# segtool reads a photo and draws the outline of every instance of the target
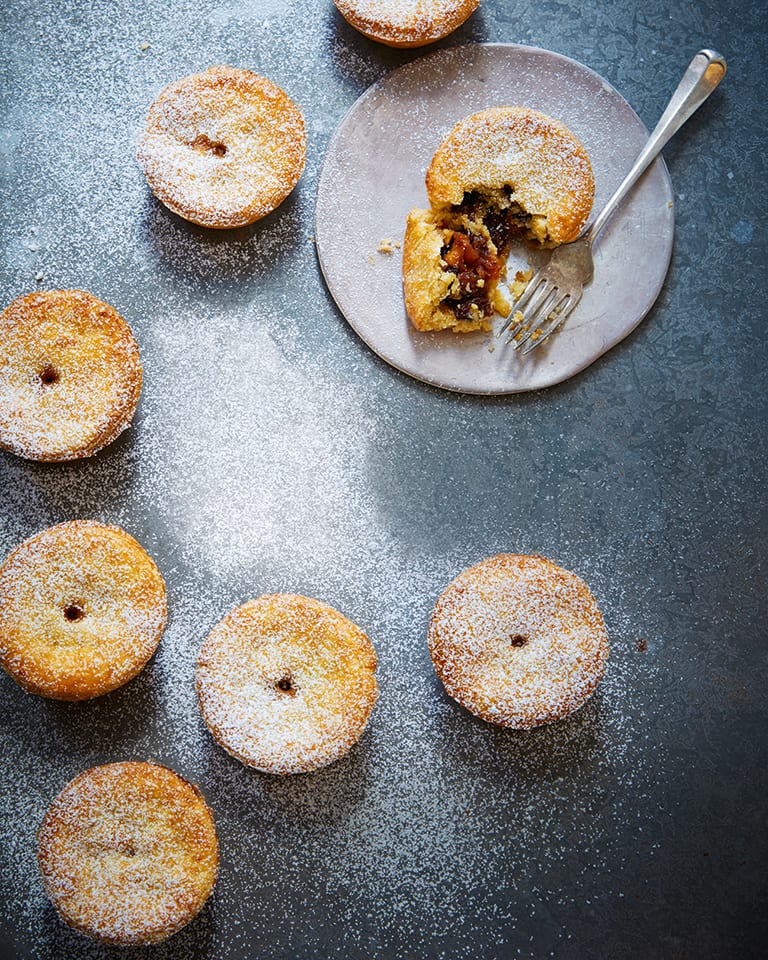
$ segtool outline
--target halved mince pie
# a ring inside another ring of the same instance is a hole
[[[455,333],[490,329],[493,313],[509,314],[510,305],[498,289],[512,242],[527,241],[540,246],[554,246],[576,239],[585,224],[594,199],[594,181],[588,156],[580,140],[561,123],[531,109],[520,107],[495,107],[476,113],[458,123],[439,146],[425,175],[431,210],[414,209],[408,214],[403,253],[403,274],[406,311],[418,330],[452,329]]]

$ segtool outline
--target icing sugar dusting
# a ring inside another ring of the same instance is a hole
[[[214,66],[203,73],[184,78],[167,87],[152,104],[137,154],[154,193],[173,211],[197,224],[228,229],[250,223],[273,211],[293,189],[304,167],[306,139],[303,116],[288,96],[271,81],[252,72]]]
[[[198,660],[197,686],[202,712],[213,735],[228,751],[249,765],[272,774],[304,773],[329,764],[345,754],[362,734],[378,694],[375,678],[376,656],[365,634],[334,609],[308,598],[282,594],[259,598],[232,611],[205,640]]]
[[[461,203],[465,193],[473,190],[490,191],[510,189],[514,200],[529,214],[547,217],[547,232],[544,238],[556,243],[573,240],[585,224],[591,209],[594,195],[594,181],[590,161],[580,140],[558,120],[524,107],[491,107],[459,121],[438,148],[426,173],[427,191],[433,207]]]
[[[167,768],[145,763],[113,763],[87,770],[72,780],[52,802],[39,833],[39,863],[48,893],[70,923],[109,943],[134,944],[154,942],[174,932],[194,917],[212,891],[218,868],[218,849],[212,817],[198,791]]]
[[[0,315],[0,444],[18,455],[43,460],[61,460],[93,455],[129,427],[140,393],[142,372],[138,349],[129,327],[113,308],[81,290],[36,292],[16,299]]]
[[[158,644],[166,619],[165,585],[154,563],[130,536],[118,528],[87,521],[74,521],[46,529],[20,544],[0,567],[0,663],[27,688],[46,696],[65,699],[80,699],[101,695],[132,679],[149,658]]]
[[[479,0],[334,0],[338,9],[348,22],[367,36],[380,41],[396,45],[421,45],[441,38],[462,24],[479,5]]]
[[[528,728],[564,717],[582,705],[593,692],[603,672],[608,650],[605,628],[597,604],[585,584],[578,577],[542,558],[498,555],[461,573],[441,594],[430,621],[429,638],[431,654],[437,670],[449,693],[468,709],[490,721],[517,728]]]

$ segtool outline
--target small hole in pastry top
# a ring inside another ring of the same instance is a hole
[[[517,647],[522,647],[528,643],[528,638],[521,634],[512,634],[510,637],[510,642],[512,646]]]
[[[46,364],[40,372],[38,376],[41,383],[45,385],[51,385],[57,383],[60,379],[58,371],[50,364]]]
[[[84,610],[78,604],[70,604],[64,608],[63,613],[66,620],[70,622],[77,622],[83,619],[86,615]]]
[[[290,676],[286,675],[277,681],[275,685],[278,691],[279,691],[290,696],[295,696],[297,691],[292,679]]]
[[[193,149],[211,154],[218,157],[222,157],[227,153],[227,148],[225,144],[217,141],[212,141],[205,135],[199,135],[191,144]]]
[[[131,858],[135,856],[138,851],[132,839],[123,835],[118,831],[105,846],[106,849],[119,855]]]

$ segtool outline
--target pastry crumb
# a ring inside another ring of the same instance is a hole
[[[517,301],[521,297],[533,276],[533,268],[531,267],[525,271],[517,271],[513,282],[510,287],[513,298]]]
[[[391,239],[387,238],[382,238],[379,242],[377,250],[380,254],[391,255],[395,249],[395,245]]]
[[[369,254],[367,258],[367,263],[368,261],[369,265],[374,265],[374,260],[373,256]]]
[[[143,41],[139,46],[140,51],[145,51],[151,48],[151,44],[147,41]]]
[[[528,328],[527,325],[523,325],[524,316],[520,310],[514,312],[510,321],[510,327],[516,328],[512,338],[518,340]]]

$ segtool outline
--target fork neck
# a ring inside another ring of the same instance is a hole
[[[667,107],[627,175],[590,227],[584,232],[583,237],[590,241],[594,239],[633,186],[672,136],[707,98],[724,77],[726,69],[724,57],[712,50],[706,49],[698,52],[690,63]]]

